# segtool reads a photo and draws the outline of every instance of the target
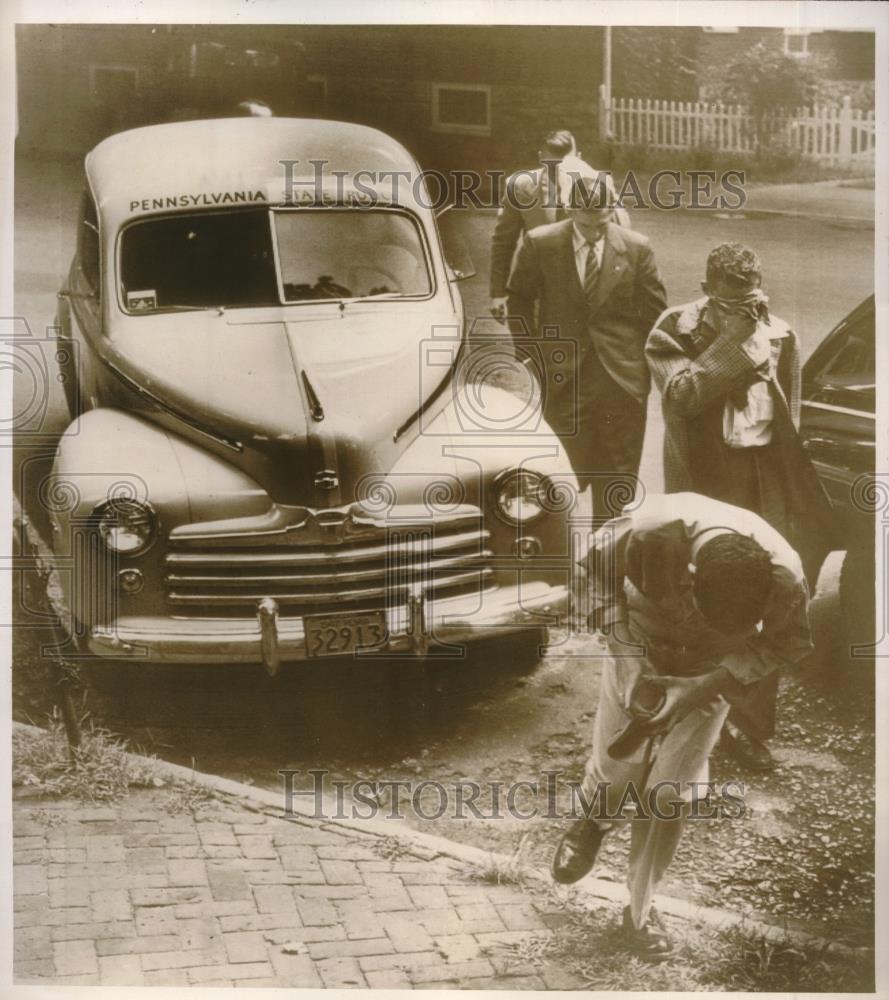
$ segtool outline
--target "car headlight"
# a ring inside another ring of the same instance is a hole
[[[518,469],[504,471],[494,480],[495,496],[495,511],[504,522],[513,526],[526,525],[534,521],[545,511],[544,500],[547,486],[545,477],[538,473],[527,469]]]
[[[122,498],[107,501],[95,508],[99,532],[107,548],[122,555],[134,556],[144,552],[154,540],[157,528],[157,516],[149,504],[134,499]]]

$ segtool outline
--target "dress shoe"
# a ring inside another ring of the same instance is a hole
[[[630,908],[626,907],[623,912],[622,935],[629,950],[640,959],[647,962],[662,962],[674,956],[675,947],[665,928],[660,916],[652,906],[643,928],[636,928],[633,924],[630,913]]]
[[[768,747],[763,743],[751,737],[739,729],[730,730],[726,725],[723,729],[720,739],[720,747],[735,761],[754,771],[767,772],[774,770],[777,764]]]
[[[574,823],[559,841],[554,854],[551,867],[552,875],[555,881],[562,884],[570,884],[576,882],[590,872],[595,862],[602,841],[609,828],[603,827],[593,819],[580,819]]]

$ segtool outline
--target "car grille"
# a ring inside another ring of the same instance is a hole
[[[283,544],[279,531],[265,542],[256,532],[191,535],[170,534],[165,577],[167,599],[179,615],[191,617],[255,615],[257,603],[266,596],[277,600],[283,615],[297,616],[378,609],[403,604],[410,587],[419,584],[429,596],[438,598],[476,592],[492,585],[491,552],[478,508],[463,509],[451,517],[427,519],[425,523],[364,524],[354,534],[334,543],[317,539],[315,532],[295,530]]]

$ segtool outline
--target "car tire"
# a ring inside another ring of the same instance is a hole
[[[808,665],[826,673],[832,673],[838,665],[845,663],[847,657],[846,646],[846,636],[839,596],[839,582],[845,553],[841,551],[832,551],[827,554],[820,568],[809,606],[809,617],[814,653]]]
[[[848,550],[841,569],[839,586],[844,636],[849,658],[857,661],[870,659],[868,654],[853,656],[853,648],[872,645],[876,641],[875,602],[875,558],[873,548],[861,546]]]

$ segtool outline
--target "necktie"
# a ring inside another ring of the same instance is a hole
[[[584,294],[588,302],[592,304],[595,296],[599,275],[599,266],[594,244],[589,244],[584,276],[583,285]]]

